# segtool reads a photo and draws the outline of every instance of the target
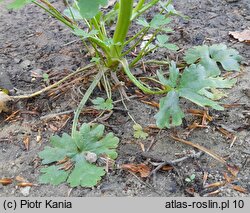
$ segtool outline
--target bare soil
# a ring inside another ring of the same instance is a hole
[[[35,98],[20,101],[13,104],[10,112],[1,114],[0,121],[0,178],[13,178],[20,176],[37,185],[30,188],[26,194],[13,183],[6,186],[0,185],[0,196],[71,196],[75,197],[88,196],[232,196],[249,196],[250,188],[250,100],[250,48],[249,44],[241,43],[229,36],[229,31],[241,31],[250,27],[250,0],[227,1],[210,0],[206,1],[196,0],[175,1],[176,9],[189,16],[189,20],[174,17],[173,27],[175,31],[171,36],[171,40],[184,50],[194,45],[224,43],[233,48],[237,49],[244,58],[242,65],[242,71],[234,88],[226,91],[228,96],[220,101],[231,106],[224,111],[209,110],[209,114],[214,118],[205,128],[197,128],[188,135],[186,139],[196,144],[202,145],[225,158],[227,162],[238,167],[239,172],[233,183],[218,187],[204,188],[203,182],[204,174],[209,174],[205,183],[213,183],[225,180],[225,173],[229,174],[227,168],[213,158],[206,154],[196,159],[189,159],[179,163],[171,171],[159,171],[153,176],[146,178],[122,170],[117,166],[127,163],[145,163],[153,169],[156,162],[171,161],[198,151],[192,147],[173,140],[169,136],[177,132],[180,137],[186,135],[188,126],[200,118],[187,113],[185,125],[174,129],[158,131],[146,127],[155,123],[154,116],[157,110],[155,107],[147,105],[136,98],[126,103],[129,111],[136,121],[146,128],[150,136],[145,140],[136,140],[133,136],[133,123],[121,103],[116,104],[117,109],[108,120],[102,121],[108,131],[113,131],[120,139],[118,151],[119,156],[116,161],[117,168],[110,171],[95,188],[85,188],[79,187],[71,189],[66,183],[58,186],[42,185],[38,183],[39,171],[42,166],[37,154],[42,151],[44,146],[49,144],[49,137],[53,134],[60,134],[64,132],[69,132],[72,124],[73,112],[44,120],[44,116],[51,114],[75,109],[90,79],[84,80],[78,75],[79,80],[56,89]],[[0,9],[0,73],[6,77],[5,81],[0,81],[0,87],[8,86],[12,93],[20,94],[35,91],[60,79],[78,68],[87,64],[90,59],[84,47],[70,31],[36,7],[31,4],[20,11],[7,11],[1,4]],[[182,50],[177,55],[164,51],[158,51],[149,59],[158,59],[182,57]],[[228,138],[219,131],[220,126],[237,138],[231,148],[232,138]],[[95,118],[95,114],[86,114],[81,117],[81,122],[91,121]],[[146,70],[146,76],[154,73],[159,67],[147,65]],[[183,100],[183,109],[189,109],[199,108]],[[135,95],[135,88],[128,85],[127,91],[129,95]],[[245,194],[233,189],[232,184],[245,189]],[[45,83],[42,76],[46,72],[49,76],[49,82]],[[194,173],[195,179],[189,183],[185,179]],[[104,95],[103,91],[96,89],[94,96]],[[25,149],[24,140],[29,140],[29,150]],[[147,100],[158,101],[160,97],[148,97]],[[138,67],[135,71],[143,74],[142,67]],[[133,26],[130,33],[137,32],[137,27]],[[143,152],[141,144],[143,144],[146,150],[150,147],[148,151]],[[120,99],[118,94],[114,94],[116,100]],[[217,194],[208,194],[219,189]],[[9,117],[13,112],[17,112],[13,117]]]

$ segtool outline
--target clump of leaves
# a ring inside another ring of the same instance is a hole
[[[172,28],[166,27],[171,21],[170,16],[177,15],[181,15],[173,7],[170,0],[166,2],[162,2],[159,0],[154,0],[146,2],[145,0],[133,1],[135,0],[120,0],[115,3],[109,8],[108,12],[99,8],[109,5],[109,0],[83,0],[65,1],[65,8],[64,12],[61,12],[53,6],[53,3],[48,0],[13,0],[8,6],[9,9],[18,9],[30,3],[37,5],[66,26],[77,36],[82,39],[88,50],[93,49],[95,50],[95,55],[94,59],[101,59],[103,65],[110,68],[117,68],[118,64],[118,60],[120,60],[143,41],[143,37],[150,31],[154,31],[151,38],[147,41],[145,46],[130,64],[134,65],[145,55],[158,48],[167,48],[173,50],[178,50],[177,46],[168,42],[168,37],[164,33],[172,32]],[[145,18],[140,18],[159,2],[161,6],[159,13],[154,16],[152,20],[148,22]],[[136,35],[131,38],[127,39],[127,35],[130,27],[133,21],[136,21],[142,27]],[[116,18],[115,32],[109,32],[110,26],[110,20]],[[156,40],[154,45],[152,42]],[[82,28],[83,24],[86,26]]]
[[[108,4],[108,0],[77,0],[72,3],[67,5],[66,11],[67,17],[59,12],[48,0],[43,0],[39,2],[35,0],[16,0],[9,6],[12,8],[18,8],[27,3],[33,2],[70,28],[74,34],[80,37],[86,46],[85,40],[89,42],[96,54],[93,61],[97,63],[99,68],[103,66],[110,72],[115,72],[120,70],[118,65],[121,64],[126,75],[135,85],[145,93],[150,94],[165,94],[166,96],[160,100],[160,110],[156,115],[156,124],[161,128],[181,125],[184,114],[179,104],[179,98],[185,98],[202,107],[211,107],[217,110],[224,109],[215,101],[225,95],[217,89],[229,88],[234,85],[235,80],[227,80],[219,77],[222,70],[229,71],[240,71],[239,62],[241,58],[236,50],[228,48],[223,44],[209,46],[205,45],[192,48],[187,51],[184,59],[188,66],[180,73],[175,62],[171,62],[169,69],[170,74],[167,79],[160,70],[157,74],[160,82],[165,89],[159,88],[153,89],[148,85],[136,78],[130,70],[136,64],[147,54],[159,48],[166,48],[172,50],[179,49],[176,45],[169,43],[167,33],[172,32],[171,28],[167,27],[171,20],[170,16],[177,15],[182,16],[179,12],[174,9],[171,0],[164,2],[158,0],[154,0],[147,2],[140,0],[136,2],[136,6],[134,6],[134,0],[120,0],[112,7],[110,12],[106,12],[99,9],[100,7]],[[109,110],[113,108],[111,96],[111,87],[104,87],[108,95],[108,99],[98,98],[93,101],[96,109]],[[135,58],[129,62],[124,58],[142,42],[145,35],[152,31],[152,35],[146,42]],[[145,19],[145,13],[159,2],[161,10],[149,21]],[[130,38],[126,38],[131,24],[134,20],[142,27],[137,34]],[[109,33],[107,30],[109,26],[109,18],[115,16],[117,20],[114,33]],[[78,21],[86,25],[86,29],[81,29]]]
[[[180,98],[185,98],[198,105],[204,107],[211,107],[217,110],[223,110],[223,107],[213,99],[217,99],[218,91],[215,89],[230,88],[237,82],[234,78],[230,80],[219,77],[222,69],[229,71],[235,70],[239,72],[239,62],[241,58],[236,50],[229,49],[224,45],[221,44],[217,45],[213,45],[209,47],[205,45],[192,48],[187,51],[184,58],[187,63],[191,65],[185,68],[182,74],[179,71],[174,61],[172,61],[169,67],[169,76],[167,79],[160,69],[157,73],[160,83],[170,90],[165,97],[161,98],[159,112],[155,115],[157,126],[161,128],[174,126],[178,126],[182,123],[182,119],[185,115],[180,106],[179,102]]]
[[[103,80],[108,99],[98,98],[92,101],[96,109],[103,110],[109,110],[113,109],[112,94],[112,86],[109,80],[111,76],[117,83],[117,72],[123,71],[133,84],[146,94],[157,95],[165,95],[160,101],[160,111],[155,115],[157,126],[162,129],[180,125],[185,115],[180,105],[180,98],[184,98],[202,107],[210,107],[220,111],[224,109],[217,100],[225,95],[218,89],[231,88],[237,80],[230,80],[220,77],[222,71],[240,71],[239,63],[241,58],[236,50],[229,49],[223,44],[208,46],[204,45],[192,48],[187,51],[184,58],[187,65],[181,74],[176,63],[172,61],[169,67],[169,76],[165,76],[161,70],[157,71],[158,80],[150,78],[162,85],[157,88],[152,88],[133,75],[131,69],[146,55],[160,48],[166,48],[173,51],[179,50],[177,46],[169,42],[168,33],[172,32],[171,28],[167,27],[171,20],[170,16],[183,16],[172,6],[172,0],[165,1],[155,0],[148,1],[142,0],[119,0],[108,10],[100,10],[100,7],[108,5],[108,0],[75,0],[70,2],[66,1],[66,10],[62,13],[54,7],[49,0],[15,0],[8,6],[13,9],[19,8],[31,2],[43,9],[66,26],[77,36],[82,40],[88,51],[95,50],[91,62],[95,64],[99,71],[90,85],[75,112],[71,136],[65,133],[60,137],[56,136],[52,137],[51,142],[52,147],[47,147],[39,155],[43,160],[43,164],[54,164],[42,170],[41,182],[56,184],[66,181],[72,186],[94,186],[104,174],[104,169],[94,164],[96,158],[102,154],[112,158],[116,157],[115,149],[119,140],[111,133],[103,137],[104,126],[100,125],[92,127],[84,123],[79,132],[76,130],[78,119],[82,109],[96,86]],[[145,19],[147,11],[158,3],[160,3],[159,12],[150,20]],[[140,125],[134,125],[134,134],[135,138],[146,138],[147,136]],[[128,38],[129,28],[134,20],[140,27],[138,33]],[[135,49],[140,49],[137,54],[129,57],[132,61],[127,61],[126,56]],[[0,112],[5,109],[5,100],[0,100]],[[114,32],[110,32],[110,24],[116,19]],[[145,35],[150,35],[148,39],[144,41]]]
[[[114,160],[117,156],[116,149],[120,140],[111,133],[104,135],[104,125],[97,125],[91,126],[85,123],[81,126],[80,131],[76,131],[74,139],[69,134],[63,133],[62,137],[57,136],[52,136],[50,142],[52,147],[46,146],[44,150],[39,153],[39,157],[44,160],[41,162],[49,166],[40,170],[43,174],[40,177],[40,183],[49,183],[55,185],[57,185],[65,181],[69,183],[71,187],[81,186],[86,187],[94,187],[105,173],[105,169],[97,165],[90,159],[89,155],[96,155],[96,157],[105,156]]]

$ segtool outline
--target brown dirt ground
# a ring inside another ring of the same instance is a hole
[[[207,183],[214,183],[225,179],[223,173],[228,173],[227,169],[217,161],[205,154],[198,159],[187,160],[177,164],[172,171],[158,171],[154,178],[141,178],[121,169],[115,169],[109,172],[95,188],[87,188],[77,187],[72,190],[66,183],[56,186],[38,184],[30,189],[28,196],[68,196],[70,191],[70,196],[205,196],[209,193],[219,189],[219,193],[214,196],[249,196],[250,188],[250,162],[249,158],[250,152],[250,70],[249,66],[250,52],[250,46],[244,43],[240,43],[229,36],[228,31],[240,31],[250,27],[250,7],[249,0],[241,0],[230,3],[224,0],[219,1],[215,0],[204,1],[198,0],[184,0],[175,2],[176,8],[186,15],[190,16],[190,20],[175,17],[173,25],[176,32],[171,36],[172,41],[176,43],[183,49],[196,45],[204,44],[225,43],[229,46],[237,49],[244,58],[241,74],[235,87],[226,91],[228,96],[221,101],[225,104],[239,104],[220,112],[212,110],[208,111],[213,118],[206,128],[194,130],[187,138],[188,140],[206,147],[226,159],[228,163],[238,166],[239,173],[233,183],[247,190],[245,194],[232,189],[232,185],[228,184],[222,187],[207,189],[203,187],[203,179],[204,173],[208,173]],[[89,59],[84,48],[74,35],[55,20],[49,17],[38,8],[30,5],[19,11],[7,11],[0,5],[0,71],[8,75],[11,83],[15,88],[16,93],[30,92],[46,86],[41,77],[34,77],[34,73],[40,75],[48,72],[50,83],[56,81],[74,70],[87,64]],[[15,103],[12,107],[12,112],[20,110],[12,120],[4,121],[11,113],[2,114],[0,118],[0,178],[14,178],[19,175],[32,183],[38,183],[39,171],[41,163],[36,154],[49,142],[50,134],[60,134],[64,131],[69,132],[72,121],[72,113],[45,120],[40,117],[50,114],[75,109],[80,99],[79,91],[86,89],[80,82],[66,85],[59,90],[53,90],[53,94],[47,93],[35,98]],[[169,136],[174,132],[184,135],[187,131],[184,126],[174,129],[158,131],[149,130],[150,137],[145,140],[134,140],[132,128],[133,123],[125,111],[115,110],[112,116],[105,123],[107,131],[112,131],[121,139],[118,151],[119,156],[116,161],[116,165],[127,163],[145,163],[153,168],[152,162],[157,162],[167,160],[174,160],[191,152],[197,151],[196,149],[172,140]],[[155,108],[147,105],[136,99],[126,102],[130,114],[144,127],[154,123]],[[23,192],[13,184],[5,186],[0,185],[0,196],[24,196]],[[217,128],[222,127],[230,131],[237,138],[234,144],[230,149],[231,139],[227,139]],[[154,55],[154,59],[162,59],[168,57],[169,53],[165,51],[159,51]],[[188,114],[186,120],[187,125],[191,124],[197,117]],[[81,122],[94,120],[94,115],[88,115],[81,118]],[[30,146],[27,152],[23,142],[26,137],[30,138]],[[150,145],[153,139],[154,143],[148,152],[143,153],[140,144],[144,144],[146,150]],[[183,108],[188,109],[197,107],[183,100]],[[186,183],[185,178],[195,173],[195,180],[190,183]],[[159,67],[147,66],[147,72],[153,72]],[[134,95],[134,88],[129,87],[128,94]],[[151,97],[148,99],[157,101],[160,97]],[[37,137],[40,133],[42,140],[37,143]],[[104,93],[96,90],[96,96]],[[136,25],[130,32],[137,31]],[[172,52],[170,58],[177,57]],[[124,107],[120,104],[116,104],[120,108]],[[183,56],[180,51],[179,57]]]

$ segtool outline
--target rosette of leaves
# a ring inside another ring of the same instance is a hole
[[[91,187],[96,185],[103,175],[105,175],[105,169],[95,164],[95,162],[98,157],[103,156],[113,159],[117,157],[116,149],[120,140],[111,133],[104,135],[104,125],[91,125],[84,123],[81,127],[79,131],[77,131],[74,138],[64,132],[62,137],[57,136],[52,136],[50,142],[52,146],[46,146],[44,150],[38,154],[42,161],[41,163],[49,166],[41,169],[40,183],[48,183],[56,185],[66,181],[70,184],[71,187],[81,186],[86,187]]]
[[[213,45],[209,47],[205,45],[192,48],[187,51],[184,58],[186,62],[190,65],[185,68],[182,74],[181,74],[176,66],[176,63],[172,61],[169,67],[169,76],[167,79],[161,70],[157,72],[160,83],[170,90],[165,97],[160,99],[160,107],[159,112],[155,115],[157,126],[161,128],[175,126],[179,126],[182,122],[184,115],[179,102],[180,98],[184,98],[202,107],[210,107],[217,110],[223,110],[223,107],[219,105],[219,103],[215,101],[217,98],[217,89],[230,88],[237,82],[234,78],[230,80],[219,77],[221,70],[230,71],[239,71],[240,69],[239,63],[241,58],[236,50],[228,49],[223,43],[218,45]]]

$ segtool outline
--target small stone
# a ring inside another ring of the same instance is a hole
[[[242,90],[245,95],[249,98],[250,98],[250,88],[247,88]]]
[[[248,21],[250,21],[250,15],[248,16],[247,16],[244,18]]]
[[[214,177],[212,174],[208,174],[208,178],[209,178],[213,179]]]
[[[13,88],[13,86],[8,75],[5,70],[1,71],[0,72],[0,87],[8,90],[12,90]]]
[[[20,189],[20,193],[24,196],[26,197],[29,196],[31,187],[29,186],[25,187],[21,187]]]
[[[18,64],[21,62],[21,59],[18,58],[14,58],[14,62]]]
[[[44,72],[42,69],[36,69],[32,71],[33,76],[35,77],[39,76],[42,76]]]
[[[27,69],[28,68],[31,66],[31,61],[27,60],[24,60],[20,65],[23,69]]]
[[[95,163],[97,160],[97,155],[95,153],[91,152],[87,152],[85,158],[89,163]]]

